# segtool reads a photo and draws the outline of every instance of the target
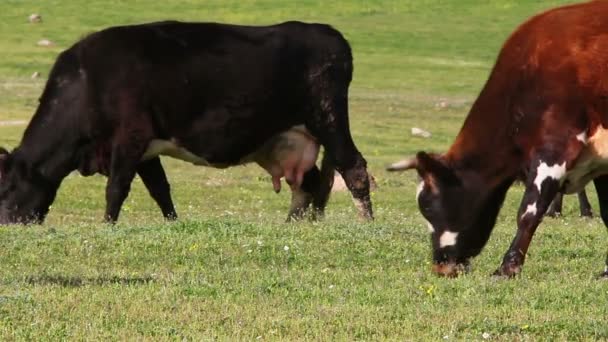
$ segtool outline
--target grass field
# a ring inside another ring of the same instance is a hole
[[[520,185],[511,189],[487,247],[474,261],[472,273],[451,281],[431,275],[429,237],[414,201],[416,173],[387,174],[384,165],[419,150],[443,151],[449,146],[489,72],[500,45],[517,24],[536,12],[568,1],[504,0],[296,1],[242,1],[231,0],[183,1],[53,0],[41,1],[1,0],[0,5],[0,121],[30,119],[55,56],[84,34],[107,26],[171,18],[249,24],[269,24],[291,19],[331,23],[348,37],[355,55],[355,75],[350,95],[351,131],[380,187],[372,194],[376,218],[374,223],[359,223],[348,193],[334,193],[324,222],[283,223],[289,203],[289,193],[274,194],[269,177],[256,165],[215,171],[164,158],[180,220],[167,224],[137,179],[116,226],[101,225],[105,178],[71,175],[65,180],[45,225],[0,227],[0,340],[485,340],[608,340],[608,284],[594,278],[602,269],[607,242],[606,229],[599,219],[579,219],[574,196],[565,199],[564,218],[546,219],[535,236],[523,274],[515,280],[498,280],[488,276],[498,265],[515,232],[515,215],[522,193]],[[0,145],[16,147],[25,125],[0,126]],[[432,131],[431,139],[413,138],[408,131],[414,125]],[[42,14],[42,24],[29,24],[27,18],[33,12]],[[53,41],[52,47],[36,46],[41,38]],[[594,210],[598,210],[595,195],[590,193]],[[29,78],[37,70],[42,78]]]

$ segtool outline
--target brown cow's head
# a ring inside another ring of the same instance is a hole
[[[433,250],[433,271],[442,276],[452,277],[468,269],[469,259],[479,254],[488,239],[506,192],[508,186],[491,189],[485,184],[480,179],[476,174],[455,168],[449,165],[442,156],[430,155],[424,152],[420,152],[413,158],[390,165],[387,170],[394,171],[416,169],[421,179],[417,192],[417,200],[420,212],[428,222]]]
[[[44,219],[55,196],[58,185],[46,179],[37,171],[18,156],[16,152],[10,153],[5,148],[0,148],[0,224],[27,223],[41,223]]]

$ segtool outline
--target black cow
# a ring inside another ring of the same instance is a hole
[[[158,155],[167,155],[202,165],[222,168],[256,161],[272,175],[275,190],[279,189],[278,179],[284,176],[294,192],[291,215],[298,216],[312,200],[319,211],[323,210],[331,185],[330,176],[334,168],[342,174],[362,217],[372,219],[366,162],[355,146],[349,131],[348,108],[348,90],[353,70],[350,46],[339,32],[327,25],[291,22],[265,27],[240,26],[212,23],[184,23],[172,21],[109,28],[89,35],[59,55],[50,74],[37,110],[28,126],[18,147],[10,153],[4,150],[0,154],[0,223],[43,222],[63,178],[74,169],[85,175],[100,173],[107,175],[105,220],[115,223],[134,177],[138,173],[166,218],[174,218],[175,214],[166,177]],[[325,155],[321,172],[315,165],[320,145],[324,147]]]

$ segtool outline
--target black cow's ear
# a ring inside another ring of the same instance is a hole
[[[5,148],[1,147],[0,148],[0,180],[2,180],[6,172],[8,164],[8,158],[10,154],[9,153]]]
[[[458,178],[453,171],[436,156],[428,154],[425,152],[418,152],[416,156],[417,162],[417,170],[420,177],[430,184],[434,184],[439,185],[436,183],[447,184],[453,184],[458,182]]]

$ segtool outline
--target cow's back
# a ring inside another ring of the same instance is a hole
[[[110,28],[90,35],[75,46],[93,92],[121,97],[118,91],[126,88],[136,92],[135,97],[140,101],[153,103],[158,112],[171,113],[173,122],[179,127],[180,114],[184,122],[190,122],[190,116],[206,112],[210,115],[226,116],[218,109],[227,107],[238,108],[245,107],[253,111],[260,109],[257,117],[277,120],[294,121],[288,124],[296,124],[300,115],[305,115],[311,84],[311,78],[329,64],[339,64],[342,68],[339,81],[347,87],[352,77],[352,59],[349,45],[339,32],[326,25],[290,22],[272,26],[256,27],[208,23],[159,22],[148,24]],[[105,105],[112,101],[106,97],[100,101]],[[213,113],[214,107],[221,112]]]
[[[539,131],[544,121],[551,120],[583,129],[590,119],[608,124],[608,103],[604,103],[608,92],[606,77],[608,69],[608,20],[608,1],[594,1],[553,9],[533,17],[522,24],[512,33],[503,46],[488,80],[474,104],[455,142],[448,153],[449,158],[458,159],[470,154],[472,160],[482,154],[493,154],[502,160],[507,155],[529,150],[543,132]],[[552,112],[550,107],[557,102],[570,109],[565,112]],[[514,149],[502,151],[495,146],[514,146],[513,142],[518,146]],[[487,146],[487,151],[480,152],[480,146]]]

